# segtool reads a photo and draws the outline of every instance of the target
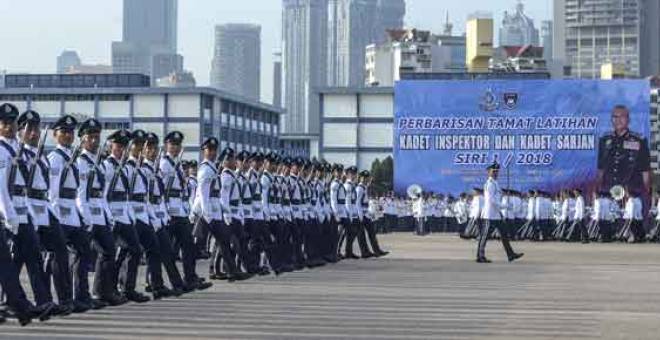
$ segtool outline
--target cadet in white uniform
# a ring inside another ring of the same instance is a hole
[[[73,259],[69,266],[73,277],[74,303],[74,312],[84,312],[91,308],[88,302],[91,298],[89,291],[88,270],[91,257],[90,236],[82,222],[80,213],[76,204],[77,190],[80,184],[79,170],[76,162],[80,149],[72,150],[72,146],[74,139],[74,131],[78,122],[74,117],[67,115],[60,118],[53,126],[54,132],[53,136],[57,144],[56,148],[48,156],[51,169],[49,179],[49,197],[55,216],[59,219],[61,228],[69,246],[73,251]]]
[[[349,222],[345,204],[347,194],[342,183],[343,166],[336,164],[332,168],[333,177],[330,186],[330,204],[333,212],[335,227],[332,231],[332,239],[328,241],[332,242],[333,251],[339,255],[339,248],[340,232],[343,233],[342,229],[346,229]]]
[[[368,211],[369,207],[369,189],[372,178],[369,171],[365,170],[359,173],[359,183],[356,191],[357,200],[356,205],[361,222],[364,227],[363,236],[366,231],[371,249],[372,256],[380,257],[388,254],[388,252],[382,250],[379,243],[376,233],[376,229],[374,225],[374,216],[373,212]],[[367,247],[365,239],[365,248]],[[358,241],[360,236],[358,235]]]
[[[78,133],[81,143],[82,152],[77,160],[80,178],[76,202],[84,224],[90,231],[92,241],[91,245],[97,254],[95,266],[93,292],[99,301],[91,300],[93,306],[98,303],[115,306],[128,302],[125,297],[120,296],[116,288],[116,269],[115,265],[116,251],[115,239],[113,235],[110,210],[103,193],[105,186],[105,177],[101,168],[100,143],[101,123],[92,117],[81,124]]]
[[[170,216],[169,223],[166,227],[169,233],[173,238],[173,243],[177,243],[181,247],[184,283],[189,287],[197,289],[206,289],[213,285],[209,282],[204,282],[196,273],[196,260],[197,256],[192,235],[192,228],[189,218],[189,212],[187,208],[187,194],[186,179],[179,161],[182,151],[182,144],[184,137],[182,133],[178,131],[171,131],[165,136],[164,141],[166,145],[166,155],[160,159],[159,170],[165,184],[165,194],[164,198],[169,216]]]
[[[507,233],[502,231],[502,229],[501,198],[502,193],[497,181],[500,166],[496,163],[487,168],[488,172],[488,178],[484,187],[484,207],[482,214],[483,226],[480,234],[476,261],[480,263],[487,263],[492,262],[485,257],[485,249],[488,238],[490,228],[494,228],[500,230],[501,240],[509,261],[513,261],[523,256],[522,253],[515,253],[510,245]]]
[[[285,267],[283,262],[284,258],[283,250],[281,246],[283,242],[280,238],[283,233],[282,228],[282,224],[279,217],[279,205],[278,190],[274,174],[277,168],[279,156],[272,152],[265,156],[264,163],[264,168],[260,177],[261,193],[261,205],[269,233],[272,237],[270,244],[270,254],[269,259],[271,268],[277,276],[284,271]]]
[[[104,194],[107,201],[114,225],[113,232],[120,249],[120,253],[115,264],[118,271],[118,283],[124,297],[132,301],[140,303],[150,301],[148,297],[136,291],[137,274],[142,254],[139,241],[139,237],[130,217],[128,206],[128,196],[129,180],[125,166],[128,155],[127,147],[132,135],[126,130],[119,130],[109,135],[110,147],[109,155],[103,162],[105,187]]]

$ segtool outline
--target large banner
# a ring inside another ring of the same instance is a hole
[[[533,189],[555,192],[564,189],[581,188],[592,192],[596,189],[607,190],[614,185],[621,185],[630,190],[646,191],[649,181],[650,90],[647,80],[489,80],[485,81],[399,81],[395,88],[394,167],[395,190],[403,193],[410,184],[419,184],[427,192],[457,194],[470,191],[474,187],[482,187],[486,176],[485,167],[497,161],[501,167],[499,182],[501,187],[522,191]]]

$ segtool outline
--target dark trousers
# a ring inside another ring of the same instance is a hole
[[[494,220],[482,219],[482,228],[479,236],[479,240],[477,254],[477,258],[485,258],[485,250],[488,239],[490,229],[499,230],[501,237],[501,241],[506,253],[509,258],[515,254],[511,246],[509,241],[508,234],[504,229],[501,220]]]
[[[20,273],[24,264],[26,267],[36,304],[39,305],[54,301],[53,299],[44,268],[44,263],[41,255],[40,242],[36,230],[32,224],[20,224],[17,235],[13,236],[13,258],[17,271]]]
[[[381,253],[383,252],[378,242],[376,229],[374,225],[373,221],[369,220],[370,219],[365,219],[364,222],[364,227],[368,237],[369,243],[370,243],[372,252],[377,253]]]
[[[91,244],[92,248],[97,254],[95,264],[95,268],[93,288],[93,293],[100,298],[108,298],[116,293],[116,272],[115,265],[116,249],[114,237],[110,227],[101,225],[93,225],[91,233]]]
[[[192,236],[192,227],[187,218],[183,217],[173,217],[167,227],[169,233],[173,239],[173,243],[178,243],[181,247],[183,271],[183,275],[185,283],[193,283],[197,281],[198,277],[196,273],[196,260],[197,256]]]
[[[233,253],[236,259],[236,267],[240,270],[242,265],[245,271],[250,271],[249,264],[248,248],[249,236],[244,225],[240,221],[236,219],[232,219],[232,223],[228,226],[231,232],[230,242]]]
[[[73,299],[71,277],[69,269],[69,256],[64,233],[61,227],[55,218],[51,215],[49,226],[41,226],[38,231],[41,245],[47,252],[45,260],[45,264],[46,286],[50,289],[51,281],[52,280],[60,304],[70,303]]]
[[[183,288],[184,284],[179,270],[176,265],[176,255],[174,252],[171,240],[173,239],[166,228],[161,228],[156,233],[160,252],[160,256],[163,267],[164,267],[170,282],[173,288]]]
[[[249,229],[251,244],[249,245],[250,255],[256,269],[260,269],[261,265],[261,255],[263,254],[271,265],[277,262],[274,258],[270,229],[267,221],[255,219],[251,221]]]
[[[89,281],[88,277],[90,260],[91,256],[90,237],[89,233],[82,227],[77,227],[61,225],[62,229],[66,238],[70,253],[72,254],[70,266],[70,271],[73,277],[73,287],[74,299],[80,301],[87,301],[91,299],[89,288]]]
[[[198,258],[202,258],[202,254],[207,254],[208,249],[207,244],[210,233],[207,225],[203,224],[195,223],[192,232],[193,236],[193,240]]]
[[[154,291],[164,287],[162,272],[159,240],[154,229],[151,225],[146,224],[138,219],[134,225],[143,251],[146,257],[147,271],[149,279],[148,282]]]
[[[304,226],[303,232],[304,240],[304,251],[305,255],[308,260],[316,260],[320,259],[321,255],[319,251],[319,232],[320,234],[319,222],[316,218],[312,218],[314,219],[307,220]]]
[[[31,308],[31,304],[27,299],[25,292],[20,284],[19,273],[13,261],[8,245],[7,234],[9,232],[4,225],[0,225],[0,284],[7,298],[7,304],[10,308],[19,313],[24,314],[28,313],[29,309]]]
[[[385,214],[384,216],[384,220],[385,220],[383,224],[384,227],[382,231],[385,233],[388,233],[397,228],[397,216],[395,215],[389,214]]]
[[[204,224],[214,238],[215,243],[211,257],[209,272],[211,274],[221,274],[223,264],[226,271],[230,276],[238,273],[239,271],[235,261],[235,254],[231,248],[231,243],[232,233],[231,228],[222,221],[214,220],[210,223],[206,222],[203,218],[200,218],[197,223],[200,224]]]
[[[142,254],[138,233],[133,225],[120,223],[116,223],[114,230],[115,239],[120,249],[120,253],[115,264],[116,268],[119,288],[124,292],[131,292],[135,291],[136,285],[138,268]]]
[[[363,225],[358,218],[348,221],[348,225],[346,237],[346,246],[345,251],[346,255],[353,255],[353,247],[355,239],[357,238],[360,250],[362,257],[370,253],[366,243],[366,239],[365,230]]]
[[[246,243],[247,251],[247,263],[248,271],[252,273],[256,273],[259,269],[260,265],[260,260],[261,254],[263,250],[263,245],[261,239],[261,232],[257,223],[258,221],[251,219],[246,219],[244,227],[246,232],[246,239],[243,241]]]
[[[277,220],[272,222],[271,223],[271,232],[274,236],[275,240],[275,251],[277,254],[278,264],[280,267],[283,266],[291,265],[293,256],[289,247],[290,231],[288,226],[289,222],[285,220]]]
[[[293,264],[304,265],[306,261],[305,255],[303,251],[304,239],[304,234],[306,225],[306,221],[303,219],[298,219],[296,218],[291,225],[291,252],[293,256]]]

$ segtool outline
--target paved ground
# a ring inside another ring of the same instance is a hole
[[[382,235],[382,241],[392,252],[391,256],[381,259],[350,261],[278,277],[261,277],[239,284],[219,283],[208,291],[142,305],[130,305],[57,319],[20,329],[13,321],[0,326],[0,339],[177,339],[196,338],[265,339],[576,339],[580,338],[617,339],[658,339],[660,332],[660,245],[516,243],[514,248],[527,254],[521,262],[511,264],[503,262],[503,250],[497,242],[490,243],[488,254],[496,263],[483,265],[472,262],[475,243],[446,235],[435,235],[421,238],[406,234]]]

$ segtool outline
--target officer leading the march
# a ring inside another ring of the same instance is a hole
[[[639,134],[629,130],[630,112],[626,106],[616,105],[612,112],[612,119],[613,131],[609,132],[600,138],[598,148],[598,183],[601,190],[609,190],[612,186],[621,185],[628,190],[637,190],[644,193],[650,193],[651,186],[650,155],[647,139]]]
[[[523,256],[523,254],[514,252],[509,242],[508,233],[504,230],[503,219],[500,206],[501,202],[502,192],[497,182],[500,166],[496,162],[487,168],[488,174],[488,178],[484,187],[484,206],[481,217],[483,221],[479,238],[477,257],[477,262],[482,263],[487,263],[492,262],[485,257],[485,249],[489,234],[491,228],[496,229],[500,232],[501,240],[507,255],[509,262],[513,261]]]

